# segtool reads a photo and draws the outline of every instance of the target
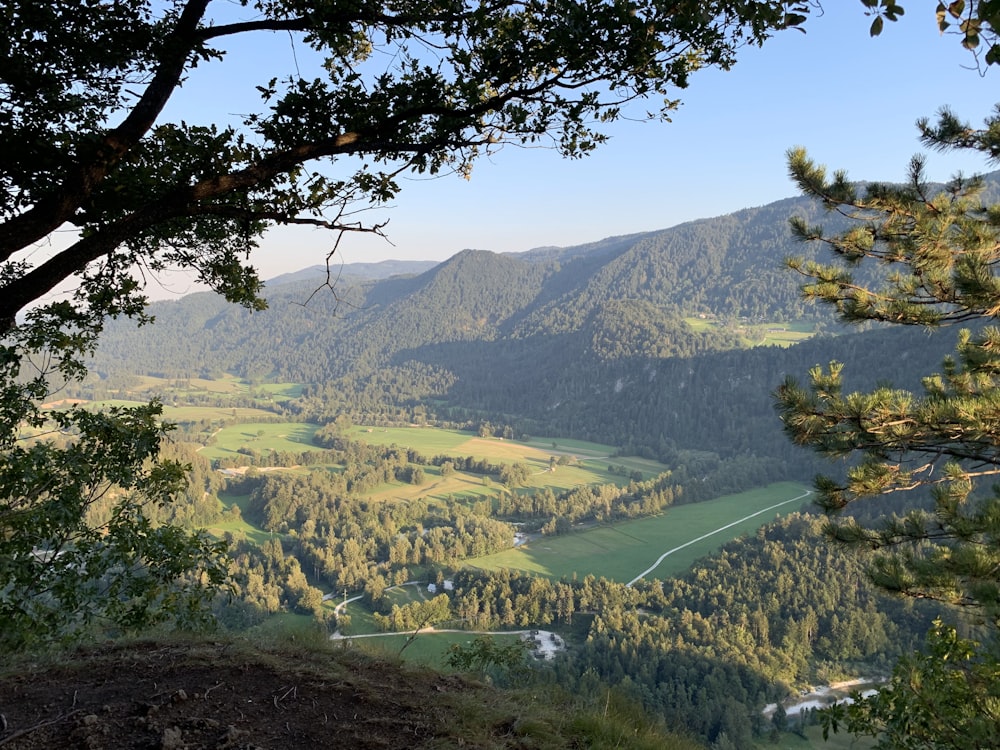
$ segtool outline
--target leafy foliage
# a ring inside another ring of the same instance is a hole
[[[955,628],[936,620],[928,635],[926,652],[903,657],[895,668],[890,682],[872,697],[834,706],[821,714],[824,738],[842,727],[851,733],[871,735],[875,740],[875,748],[951,748],[988,747],[994,744],[1000,730],[1000,664],[993,653],[983,653],[980,643],[959,637]]]
[[[153,526],[145,510],[146,504],[166,504],[184,485],[184,466],[174,462],[155,463],[163,428],[158,422],[158,404],[130,410],[114,409],[95,414],[76,409],[51,413],[49,422],[36,410],[37,423],[65,434],[64,441],[42,436],[20,440],[17,422],[4,424],[0,470],[0,632],[0,650],[84,634],[95,624],[108,623],[131,631],[167,619],[190,628],[205,618],[204,599],[226,579],[226,569],[219,556],[224,548],[201,533],[188,533],[173,525]],[[97,518],[97,505],[110,508]]]
[[[466,645],[456,643],[451,645],[446,661],[450,667],[459,671],[476,673],[483,676],[494,673],[508,679],[522,677],[527,672],[526,661],[527,641],[519,639],[506,643],[498,641],[491,636],[479,636]]]

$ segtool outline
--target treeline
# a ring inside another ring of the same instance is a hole
[[[225,479],[211,468],[210,463],[197,453],[197,444],[167,440],[161,444],[160,460],[176,462],[189,467],[187,484],[185,490],[168,503],[145,502],[143,512],[153,525],[171,524],[187,528],[200,528],[212,525],[224,517],[225,509],[219,502],[218,495],[226,486]],[[102,493],[90,505],[88,511],[89,517],[88,522],[98,526],[106,522],[117,501],[117,493],[120,489]]]
[[[323,608],[323,592],[308,581],[297,558],[286,553],[280,540],[273,537],[258,545],[226,534],[231,562],[231,590],[217,597],[214,608],[218,621],[227,628],[241,630],[260,623],[269,615],[285,611],[310,615],[324,621],[330,616]]]
[[[540,528],[544,534],[567,533],[573,525],[585,521],[607,522],[653,515],[662,511],[684,496],[684,488],[675,482],[670,471],[654,479],[642,482],[631,481],[625,488],[610,484],[579,487],[557,494],[548,488],[521,494],[503,494],[497,499],[496,516],[513,521],[527,522],[536,529],[540,526],[529,522],[545,519]]]

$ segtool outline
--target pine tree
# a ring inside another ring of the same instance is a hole
[[[798,148],[789,153],[790,173],[803,192],[854,221],[848,230],[832,235],[793,218],[792,230],[801,240],[823,242],[833,255],[829,264],[790,259],[788,266],[805,277],[804,297],[833,307],[844,322],[934,327],[967,324],[958,335],[955,355],[946,359],[940,372],[925,377],[919,394],[883,385],[870,392],[844,392],[844,375],[850,366],[836,362],[811,369],[806,387],[789,377],[776,391],[777,405],[786,433],[795,443],[848,463],[845,478],[817,477],[818,504],[831,516],[825,531],[836,542],[874,552],[869,576],[879,586],[898,595],[939,600],[957,607],[964,627],[977,629],[979,640],[959,640],[955,628],[938,623],[928,637],[928,653],[901,661],[888,685],[874,697],[826,713],[825,732],[845,725],[850,732],[877,737],[877,747],[985,747],[1000,734],[1000,641],[1000,489],[994,484],[1000,469],[1000,315],[1000,205],[984,200],[984,180],[957,176],[942,187],[927,183],[921,157],[912,159],[906,183],[855,185],[840,171],[830,177]],[[946,110],[918,124],[925,145],[937,149],[972,149],[994,163],[1000,156],[1000,108],[977,130]],[[909,513],[866,524],[851,514],[862,499],[905,492],[914,497]],[[932,509],[922,509],[919,499],[930,496]]]

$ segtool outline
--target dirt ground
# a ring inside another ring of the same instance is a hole
[[[59,750],[63,748],[95,748],[175,750],[229,748],[236,750],[316,748],[399,749],[488,746],[478,739],[467,744],[463,737],[482,737],[481,729],[463,728],[463,708],[470,699],[490,703],[487,687],[435,673],[401,671],[398,665],[378,663],[367,657],[318,653],[258,653],[225,643],[147,644],[105,647],[69,657],[19,665],[15,673],[0,673],[0,746],[5,750]],[[520,747],[503,719],[487,730],[489,747]]]

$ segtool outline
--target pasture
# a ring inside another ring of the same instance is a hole
[[[319,426],[311,423],[285,422],[272,423],[262,422],[237,424],[220,429],[215,436],[215,442],[201,450],[201,454],[210,459],[236,457],[240,448],[247,448],[262,454],[269,451],[299,453],[309,450],[323,450],[312,443],[312,438]]]
[[[811,337],[815,334],[815,323],[806,321],[778,322],[766,322],[750,324],[744,322],[739,324],[707,318],[685,317],[685,321],[695,332],[709,332],[719,330],[726,326],[734,326],[734,330],[743,338],[745,344],[750,347],[767,346],[776,346],[787,347]]]
[[[421,632],[411,639],[411,634],[397,633],[357,638],[338,639],[333,643],[361,649],[369,653],[391,657],[400,657],[405,661],[423,664],[440,671],[450,671],[446,661],[451,644],[467,645],[479,636],[470,632]],[[519,635],[509,635],[497,633],[491,636],[499,643],[513,642],[519,639]]]
[[[414,449],[429,458],[438,454],[459,455],[455,448],[470,439],[470,433],[458,430],[415,426],[393,427],[374,427],[356,426],[348,429],[346,435],[349,439],[360,441],[372,445],[383,446],[396,445]]]
[[[467,431],[429,427],[412,426],[387,428],[355,427],[348,431],[348,437],[373,445],[398,445],[414,449],[429,458],[440,454],[463,456],[500,461],[543,457],[547,464],[550,455],[574,454],[581,458],[607,458],[617,450],[612,446],[562,438],[532,437],[526,442],[491,437],[481,438]]]
[[[269,418],[273,418],[274,414],[266,410],[250,407],[219,407],[174,405],[164,405],[163,414],[165,420],[177,423],[204,421],[222,423],[234,420],[247,420]]]
[[[399,482],[391,482],[366,495],[367,499],[385,501],[408,501],[418,499],[443,500],[450,497],[471,500],[495,497],[500,493],[513,491],[521,493],[549,487],[555,494],[582,485],[607,484],[612,483],[622,485],[628,483],[628,478],[608,473],[606,463],[586,461],[573,466],[559,466],[553,471],[549,471],[548,459],[521,460],[530,467],[531,473],[524,486],[511,490],[493,480],[474,473],[456,472],[448,476],[442,476],[439,468],[430,466],[424,468],[425,480],[420,486]],[[488,459],[494,461],[500,460],[495,456]],[[652,471],[646,476],[656,476]]]
[[[815,324],[806,322],[786,322],[784,323],[766,323],[748,327],[744,330],[744,334],[753,346],[776,346],[787,347],[811,337],[815,334]]]
[[[634,457],[610,457],[615,449],[610,446],[558,438],[535,438],[527,442],[478,437],[464,431],[425,427],[368,428],[356,427],[348,431],[348,437],[370,444],[384,446],[395,445],[415,450],[429,459],[436,455],[482,459],[492,463],[525,463],[529,468],[530,474],[526,483],[515,491],[524,492],[548,487],[557,493],[582,485],[609,484],[627,485],[629,478],[607,472],[608,464],[620,465],[642,473],[644,479],[655,477],[666,469],[664,465],[651,460]],[[448,497],[475,499],[496,496],[498,492],[509,491],[492,480],[486,480],[480,475],[461,472],[442,477],[439,467],[425,467],[425,481],[421,486],[396,482],[385,485],[367,496],[372,500],[399,501],[428,498],[442,500]],[[576,456],[578,461],[550,468],[550,460],[565,455]]]
[[[875,742],[873,738],[867,737],[856,737],[842,730],[838,733],[831,732],[828,739],[824,740],[822,736],[822,730],[820,726],[810,726],[805,728],[805,737],[791,732],[782,733],[776,742],[762,738],[756,742],[756,747],[763,750],[867,750],[874,747]],[[797,717],[789,717],[789,725],[794,727]]]
[[[163,405],[162,414],[164,421],[175,423],[194,422],[202,421],[224,423],[235,419],[240,420],[266,419],[274,417],[274,413],[263,409],[248,407],[234,407],[178,405],[165,401]],[[72,402],[84,408],[96,410],[114,406],[125,407],[133,407],[145,405],[146,401],[123,399],[108,399],[99,401],[76,400]],[[62,408],[70,404],[56,401],[54,408]],[[156,396],[152,393],[150,399]]]
[[[164,378],[146,375],[137,377],[135,386],[130,389],[130,393],[141,393],[147,396],[157,396],[165,401],[204,397],[209,394],[214,397],[230,395],[242,397],[251,396],[267,401],[284,401],[300,396],[303,388],[302,384],[294,383],[253,383],[228,374],[216,379],[198,378]]]
[[[258,545],[271,538],[285,538],[284,535],[267,531],[248,522],[242,515],[247,509],[250,498],[250,495],[237,495],[232,493],[222,492],[219,496],[220,503],[227,508],[237,506],[242,514],[238,517],[234,517],[227,513],[217,522],[206,527],[206,531],[217,537],[221,537],[227,532],[232,533],[235,538],[244,538]]]
[[[797,484],[785,482],[700,503],[674,506],[657,516],[590,528],[565,535],[539,537],[520,547],[468,561],[467,566],[486,570],[509,568],[554,578],[593,575],[627,583],[654,564],[662,554],[677,549],[647,574],[652,578],[664,578],[682,573],[697,559],[713,552],[730,540],[753,531],[781,514],[797,511],[807,500],[805,487]]]

